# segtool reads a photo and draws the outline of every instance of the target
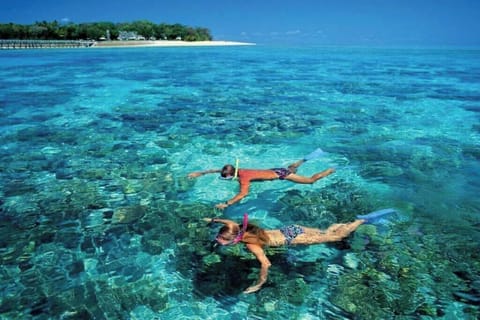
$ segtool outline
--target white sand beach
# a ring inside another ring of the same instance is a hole
[[[208,46],[244,46],[255,45],[255,43],[251,43],[228,41],[194,41],[192,42],[175,40],[158,40],[154,41],[147,40],[143,41],[97,41],[93,47],[109,48],[116,47],[185,47]]]

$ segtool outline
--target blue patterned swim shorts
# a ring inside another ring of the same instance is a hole
[[[304,229],[302,227],[295,225],[289,225],[281,228],[280,230],[285,237],[286,239],[285,241],[287,245],[290,245],[293,240],[299,235],[304,233]]]

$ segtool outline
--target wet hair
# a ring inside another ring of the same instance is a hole
[[[223,167],[221,171],[221,176],[224,178],[229,177],[233,177],[235,173],[235,167],[232,165],[228,164],[224,166]]]
[[[269,241],[268,235],[266,233],[263,229],[255,225],[249,223],[247,225],[246,234],[242,237],[242,242],[261,245],[262,246],[266,245]],[[218,234],[223,236],[227,235],[233,240],[239,233],[242,230],[243,226],[242,224],[238,225],[239,224],[232,224],[230,225],[225,225],[219,230]]]
[[[244,236],[242,240],[243,242],[248,243],[257,244],[263,246],[269,243],[269,238],[264,229],[252,224],[247,224],[247,232]]]

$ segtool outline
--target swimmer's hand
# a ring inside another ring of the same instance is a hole
[[[326,170],[327,174],[328,175],[329,175],[335,172],[337,170],[334,168],[330,168]]]
[[[248,287],[245,291],[244,289],[244,293],[246,293],[246,294],[255,292],[261,289],[262,285],[263,284],[258,284],[256,285]]]
[[[189,174],[188,173],[188,178],[190,178],[191,179],[196,178],[203,175],[203,173],[201,172],[193,172]]]
[[[203,218],[202,220],[206,222],[207,222],[207,226],[210,227],[212,227],[215,222],[215,220],[214,222],[215,218]]]
[[[222,209],[222,210],[228,207],[228,204],[224,203],[220,203],[214,206],[217,207],[215,208]]]

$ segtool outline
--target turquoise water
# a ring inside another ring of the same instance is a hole
[[[451,49],[279,48],[259,47],[42,50],[0,52],[0,206],[0,291],[0,318],[8,319],[367,319],[477,319],[480,315],[480,161],[480,51]],[[379,227],[362,225],[349,240],[333,245],[271,249],[267,252],[273,264],[267,284],[257,294],[241,294],[258,277],[258,262],[240,246],[211,251],[209,247],[217,229],[207,227],[202,218],[222,215],[239,221],[246,210],[253,221],[265,228],[277,228],[290,222],[323,228],[334,222],[352,221],[356,215],[391,206],[400,213],[389,224]],[[299,185],[284,181],[255,183],[248,198],[222,213],[213,209],[214,205],[235,195],[238,186],[209,174],[192,181],[185,177],[191,171],[219,167],[238,158],[242,168],[285,166],[302,157],[320,146],[327,154],[300,167],[299,174],[309,175],[334,166],[337,172],[313,185]]]

